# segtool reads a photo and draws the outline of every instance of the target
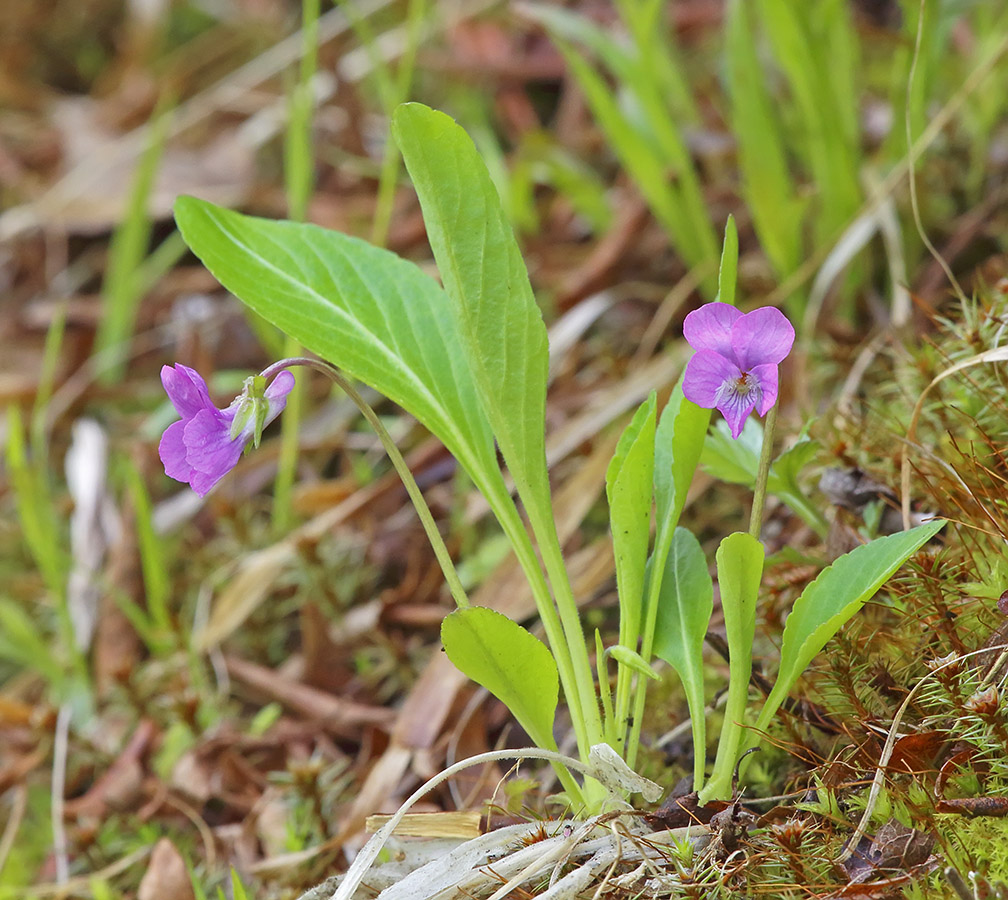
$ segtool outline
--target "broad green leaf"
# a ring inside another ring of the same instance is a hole
[[[501,484],[492,437],[467,366],[451,304],[443,290],[415,265],[363,241],[311,225],[266,220],[246,216],[191,197],[181,197],[175,204],[176,221],[186,242],[221,283],[257,313],[287,333],[305,347],[398,403],[441,439],[482,490]]]
[[[532,552],[522,556],[524,532],[512,538],[530,580],[540,579],[536,602],[558,663],[582,754],[602,737],[602,726],[584,635],[557,537],[545,455],[545,401],[548,361],[547,333],[518,246],[486,167],[469,136],[450,117],[414,102],[396,108],[392,129],[419,198],[431,247],[458,327],[463,363],[471,372],[480,403],[528,515],[556,603],[551,605]]]
[[[652,680],[660,680],[660,677],[643,658],[639,653],[621,644],[617,644],[608,649],[607,653],[619,663],[638,673],[643,675]]]
[[[714,767],[710,780],[700,795],[702,803],[712,799],[726,799],[731,793],[732,779],[739,756],[744,729],[751,672],[752,646],[755,633],[755,613],[765,554],[762,544],[748,533],[736,532],[723,539],[716,554],[718,579],[729,654],[729,686],[724,718]]]
[[[689,530],[678,526],[674,532],[670,551],[667,558],[659,595],[654,642],[654,653],[673,667],[682,682],[690,712],[695,754],[694,789],[699,790],[702,784],[706,745],[702,649],[713,608],[713,586],[705,556],[699,542]]]
[[[548,361],[547,333],[530,285],[523,259],[486,168],[471,139],[449,116],[415,102],[398,107],[393,118],[393,131],[421,204],[430,243],[460,331],[463,356],[473,374],[483,410],[530,515],[540,514],[551,507],[544,446],[545,397]]]
[[[610,512],[610,523],[615,561],[620,614],[620,642],[626,647],[636,647],[640,631],[641,614],[644,600],[644,575],[648,551],[655,448],[656,396],[653,391],[639,408],[622,435],[606,474],[606,489]]]
[[[869,600],[906,560],[936,534],[945,524],[944,520],[937,520],[906,531],[880,538],[856,548],[829,565],[805,589],[796,601],[785,623],[781,649],[781,661],[776,681],[759,717],[757,731],[765,727],[799,677],[832,636]]]
[[[553,728],[559,689],[557,667],[547,647],[528,631],[504,615],[485,607],[467,607],[450,613],[442,622],[441,635],[446,653],[456,667],[503,702],[537,745],[547,749],[556,749]]]

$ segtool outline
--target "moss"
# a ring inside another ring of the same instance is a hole
[[[964,862],[991,882],[1008,882],[1008,819],[988,817],[969,818],[953,814],[936,814],[935,826],[949,849],[950,857],[965,857]]]

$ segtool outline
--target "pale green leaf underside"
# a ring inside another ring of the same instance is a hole
[[[704,707],[703,644],[713,608],[713,585],[703,551],[697,539],[689,530],[680,527],[675,529],[660,590],[654,644],[654,653],[673,667],[682,682],[689,709],[696,756],[694,786],[698,790],[702,776],[706,742],[706,733]]]
[[[713,585],[707,562],[699,542],[688,529],[679,527],[675,529],[662,581],[654,641],[654,653],[674,667],[683,682],[702,688],[702,647],[713,608]]]
[[[539,747],[555,750],[553,727],[559,692],[559,682],[556,664],[547,647],[524,628],[496,611],[481,606],[455,610],[444,619],[441,630],[442,641],[448,657],[459,670],[489,691],[505,704]]]
[[[298,341],[304,347],[390,398],[413,415],[442,440],[480,486],[500,478],[491,433],[465,362],[452,308],[444,291],[415,265],[364,241],[317,226],[249,217],[191,197],[181,197],[176,204],[176,220],[184,239],[215,277],[250,308]]]

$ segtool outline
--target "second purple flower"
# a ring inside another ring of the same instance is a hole
[[[267,387],[263,376],[252,376],[246,380],[243,392],[225,409],[216,408],[210,398],[206,383],[197,371],[181,364],[162,367],[161,377],[164,387],[181,420],[170,425],[163,434],[158,450],[167,475],[177,480],[189,483],[196,493],[203,496],[229,471],[236,465],[249,442],[257,447],[263,430],[285,407],[288,395],[294,386],[294,375],[282,370]]]
[[[683,325],[684,336],[696,353],[688,362],[682,386],[684,396],[701,407],[718,409],[724,416],[733,438],[739,438],[748,415],[755,410],[762,417],[775,404],[778,394],[778,365],[790,352],[795,336],[794,328],[782,312],[773,307],[763,307],[746,314],[728,304],[712,302],[688,314]]]

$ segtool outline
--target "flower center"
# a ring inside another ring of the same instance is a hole
[[[747,396],[759,387],[758,386],[755,379],[747,372],[742,372],[739,377],[735,379],[735,392],[740,396]]]

